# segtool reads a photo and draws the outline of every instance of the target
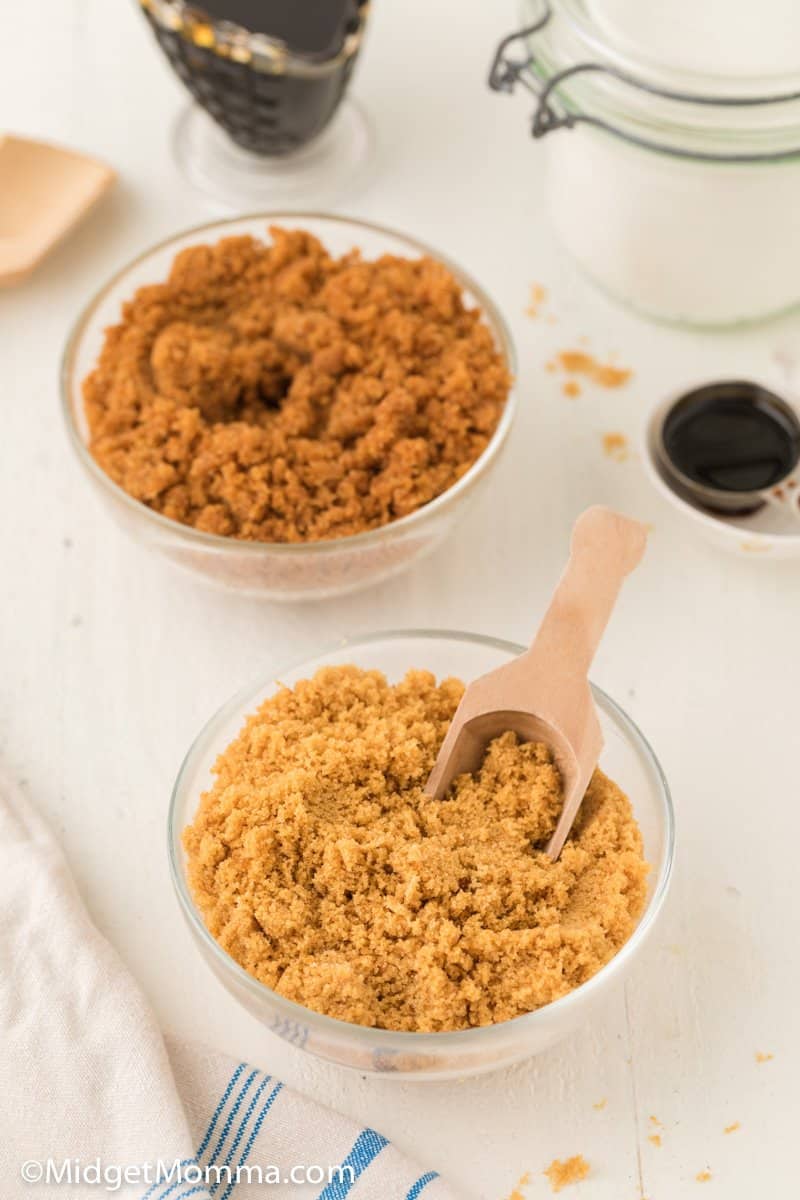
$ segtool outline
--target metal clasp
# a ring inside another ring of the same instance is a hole
[[[613,65],[590,61],[570,65],[547,76],[542,68],[537,69],[537,61],[528,44],[531,37],[544,29],[553,16],[550,0],[541,0],[542,15],[536,22],[507,36],[499,43],[491,65],[488,82],[492,90],[510,93],[521,83],[537,100],[531,123],[531,135],[538,139],[555,130],[574,127],[580,123],[590,125],[640,147],[671,156],[701,161],[734,163],[782,161],[800,156],[800,144],[786,150],[748,153],[717,153],[690,149],[639,135],[594,115],[567,107],[557,98],[557,88],[567,80],[580,74],[604,74],[625,85],[659,98],[698,106],[732,108],[750,108],[800,101],[800,90],[750,97],[717,96],[684,92],[655,85]],[[518,43],[522,43],[526,54],[520,58],[508,53]]]
[[[532,119],[531,133],[534,138],[539,138],[556,129],[571,126],[574,121],[568,112],[558,113],[551,104],[552,92],[567,72],[560,72],[551,77],[543,86],[539,85],[533,69],[536,61],[527,44],[529,38],[541,31],[552,18],[552,9],[548,0],[542,0],[542,15],[536,22],[505,37],[498,46],[490,70],[488,82],[492,90],[511,93],[519,82],[539,100]],[[520,42],[525,50],[525,58],[514,57],[508,52]]]

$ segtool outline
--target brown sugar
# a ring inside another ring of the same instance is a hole
[[[589,1175],[590,1169],[589,1165],[582,1155],[577,1155],[563,1161],[555,1159],[544,1172],[550,1181],[552,1191],[557,1193],[565,1186],[582,1181]]]
[[[123,307],[121,322],[107,330],[98,363],[83,385],[91,453],[105,472],[131,496],[168,517],[207,532],[249,540],[301,543],[355,534],[408,515],[455,484],[486,448],[501,416],[511,383],[507,367],[478,308],[467,308],[460,284],[444,265],[428,257],[412,260],[390,256],[367,262],[354,251],[336,260],[311,234],[272,227],[268,244],[246,235],[188,248],[177,254],[166,281],[141,287]]]
[[[569,379],[563,383],[562,388],[563,394],[571,398],[575,398],[581,394],[581,387],[577,380]]]
[[[660,1134],[655,1133],[648,1136],[648,1141],[653,1145],[659,1149],[662,1145],[662,1138]]]
[[[627,437],[623,434],[618,432],[608,432],[603,435],[602,442],[604,454],[615,461],[620,462],[626,461],[629,455],[629,446]]]
[[[191,892],[213,937],[249,973],[282,995],[317,1011],[357,1024],[395,1030],[438,1032],[502,1022],[554,1001],[594,975],[629,938],[644,905],[647,873],[640,836],[627,796],[598,769],[561,857],[555,863],[543,852],[561,807],[561,782],[549,750],[541,744],[520,744],[511,732],[492,741],[479,773],[459,777],[444,800],[430,800],[422,790],[463,690],[463,683],[414,670],[393,686],[379,672],[345,666],[328,668],[265,701],[215,763],[215,780],[184,835]]]
[[[602,363],[585,350],[565,350],[557,353],[556,360],[561,369],[570,375],[579,375],[604,388],[618,388],[627,383],[632,374],[630,369],[617,366],[612,363]]]
[[[531,285],[529,295],[529,302],[525,310],[525,315],[535,319],[539,315],[541,308],[547,297],[547,290],[540,284],[536,283]]]
[[[696,1181],[703,1183],[711,1181],[712,1177],[711,1170],[705,1169],[696,1174]]]
[[[741,1123],[738,1121],[734,1121],[734,1122],[726,1126],[723,1131],[727,1135],[728,1135],[741,1129]]]
[[[757,1052],[755,1056],[757,1064],[763,1064],[773,1060],[774,1056],[772,1053]]]
[[[530,1172],[525,1172],[519,1179],[506,1200],[525,1200],[523,1189],[527,1188],[530,1183]]]

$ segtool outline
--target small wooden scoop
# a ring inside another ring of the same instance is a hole
[[[0,135],[0,286],[17,283],[27,276],[41,260],[89,210],[114,181],[114,171],[106,165],[71,150],[24,138]]]
[[[424,790],[432,798],[441,798],[457,775],[474,772],[480,766],[488,741],[511,729],[524,741],[544,741],[551,749],[562,777],[564,800],[562,812],[546,852],[556,860],[570,831],[600,755],[603,739],[587,675],[624,579],[640,562],[646,545],[646,526],[598,505],[583,512],[573,528],[570,557],[534,641],[524,654],[469,684],[455,714]]]

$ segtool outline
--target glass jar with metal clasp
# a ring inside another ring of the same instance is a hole
[[[711,70],[694,27],[667,27],[665,14],[648,25],[632,0],[524,0],[524,27],[502,40],[491,67],[490,86],[497,91],[527,90],[535,99],[531,135],[544,141],[547,205],[556,233],[588,275],[610,293],[647,314],[691,325],[724,325],[757,319],[800,303],[800,39],[797,44],[798,69],[788,68],[783,54],[775,54],[774,69],[767,69],[771,51],[783,46],[781,28],[765,29],[759,47],[747,46],[740,28]],[[800,5],[793,11],[782,1],[785,20],[800,25]],[[638,20],[638,39],[625,24]],[[664,32],[676,35],[666,49]]]

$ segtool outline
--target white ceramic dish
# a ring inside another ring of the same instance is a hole
[[[679,397],[699,385],[693,384],[676,392],[655,408],[648,418],[643,432],[641,450],[646,474],[656,490],[670,506],[691,522],[697,531],[705,540],[726,550],[744,557],[795,558],[800,556],[800,523],[776,506],[766,505],[755,513],[736,517],[710,513],[696,506],[677,492],[659,462],[655,447],[658,432],[667,411]]]
[[[467,303],[479,306],[513,377],[517,368],[510,332],[497,307],[472,277],[437,251],[405,235],[368,222],[316,213],[274,212],[222,220],[190,229],[155,245],[114,275],[80,315],[66,346],[61,373],[62,400],[69,436],[80,462],[114,518],[132,537],[204,580],[272,600],[290,602],[351,592],[396,574],[436,548],[464,514],[478,489],[485,485],[511,427],[516,404],[513,383],[500,421],[487,447],[456,484],[415,512],[381,527],[347,537],[297,544],[246,541],[207,533],[164,516],[128,495],[100,468],[88,450],[88,429],[82,401],[81,383],[97,361],[106,328],[118,322],[122,304],[142,285],[165,279],[176,254],[184,248],[230,236],[249,235],[267,239],[269,224],[310,231],[336,256],[358,247],[369,260],[388,253],[413,258],[428,254],[444,263],[463,287]]]
[[[211,769],[218,755],[238,733],[246,716],[283,683],[290,687],[323,666],[348,663],[381,670],[394,682],[413,667],[428,668],[439,678],[456,675],[467,681],[510,660],[524,649],[507,642],[471,634],[442,631],[409,631],[378,634],[337,645],[316,657],[278,671],[234,696],[208,723],[189,750],[174,787],[169,816],[169,853],[173,880],[181,907],[197,946],[212,971],[232,995],[274,1033],[308,1053],[363,1072],[428,1079],[476,1074],[537,1054],[590,1020],[597,1003],[623,978],[638,955],[661,910],[671,876],[674,848],[674,816],[667,783],[650,745],[626,714],[599,689],[593,689],[605,742],[600,764],[629,796],[643,836],[646,857],[651,866],[646,907],[629,941],[593,978],[563,998],[536,1011],[501,1024],[450,1033],[399,1033],[362,1027],[316,1013],[282,997],[252,977],[231,958],[210,935],[189,892],[181,834],[195,813],[201,793],[211,785]]]

